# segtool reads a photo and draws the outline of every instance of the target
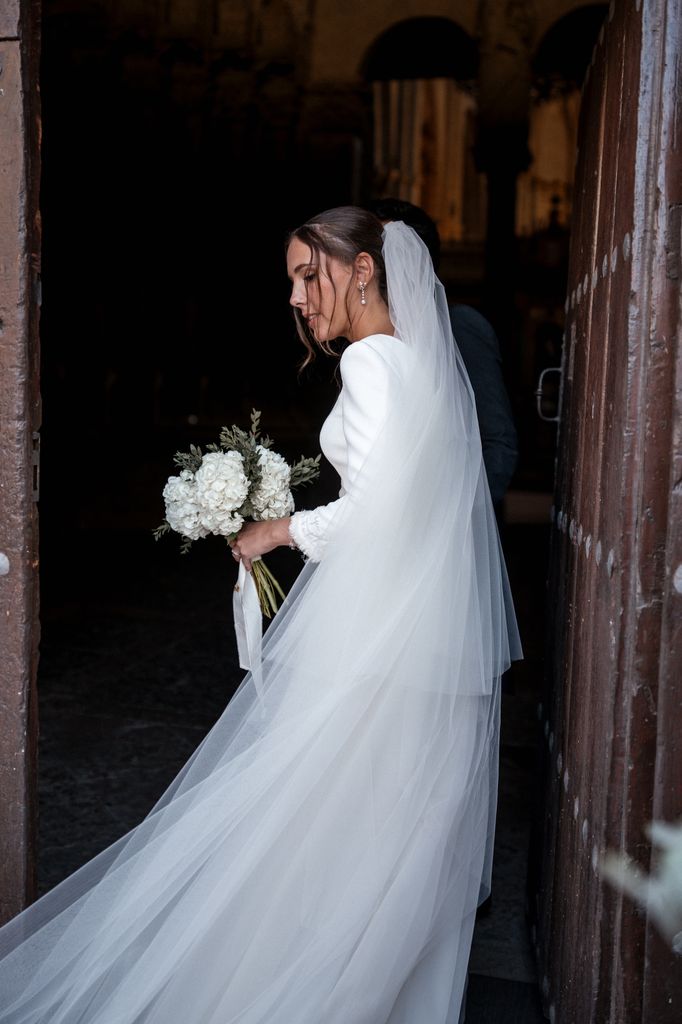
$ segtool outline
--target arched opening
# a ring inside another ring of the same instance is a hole
[[[436,77],[451,77],[459,81],[474,81],[478,67],[478,52],[474,40],[455,22],[447,18],[432,16],[406,19],[390,27],[377,38],[368,51],[362,68],[364,77],[371,80],[412,79]]]
[[[374,125],[373,192],[405,199],[425,208],[435,220],[443,243],[482,240],[485,229],[485,182],[474,166],[473,151],[476,105],[472,86],[477,74],[478,54],[475,42],[459,25],[447,18],[425,17],[405,20],[391,27],[374,42],[363,63],[363,75],[372,85]]]

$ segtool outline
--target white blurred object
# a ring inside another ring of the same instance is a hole
[[[656,874],[647,875],[626,856],[613,853],[607,853],[602,862],[601,872],[606,879],[642,906],[646,907],[649,915],[665,938],[671,942],[673,951],[682,955],[682,821],[675,825],[659,822],[652,822],[647,831],[654,847],[660,851]]]

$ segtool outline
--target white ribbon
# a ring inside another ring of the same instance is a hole
[[[252,574],[246,570],[240,559],[238,580],[233,593],[233,611],[240,667],[251,671],[256,691],[262,706],[263,700],[262,665],[262,614],[256,586]]]

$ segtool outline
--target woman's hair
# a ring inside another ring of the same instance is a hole
[[[286,243],[287,248],[294,238],[309,246],[311,263],[315,264],[321,273],[320,256],[323,253],[347,266],[352,266],[357,255],[362,252],[368,253],[374,261],[376,281],[381,295],[387,301],[385,270],[382,252],[382,223],[373,213],[356,206],[343,206],[328,210],[312,218],[300,227],[291,232]],[[298,334],[306,349],[306,355],[301,365],[301,370],[314,360],[318,349],[329,355],[338,355],[331,339],[317,342],[298,308],[294,308],[294,316]],[[346,309],[349,314],[348,305],[349,286],[346,295]],[[355,273],[354,269],[350,284],[354,281]]]

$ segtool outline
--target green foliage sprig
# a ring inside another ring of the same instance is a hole
[[[182,470],[188,470],[194,474],[201,466],[203,455],[200,447],[191,444],[189,453],[183,452],[176,452],[173,458],[173,463]]]
[[[154,539],[158,541],[164,534],[171,532],[171,528],[169,523],[165,520],[157,527],[153,531]]]
[[[315,458],[303,457],[291,466],[290,485],[291,489],[301,486],[305,486],[313,482],[319,476],[321,456],[319,453]]]

